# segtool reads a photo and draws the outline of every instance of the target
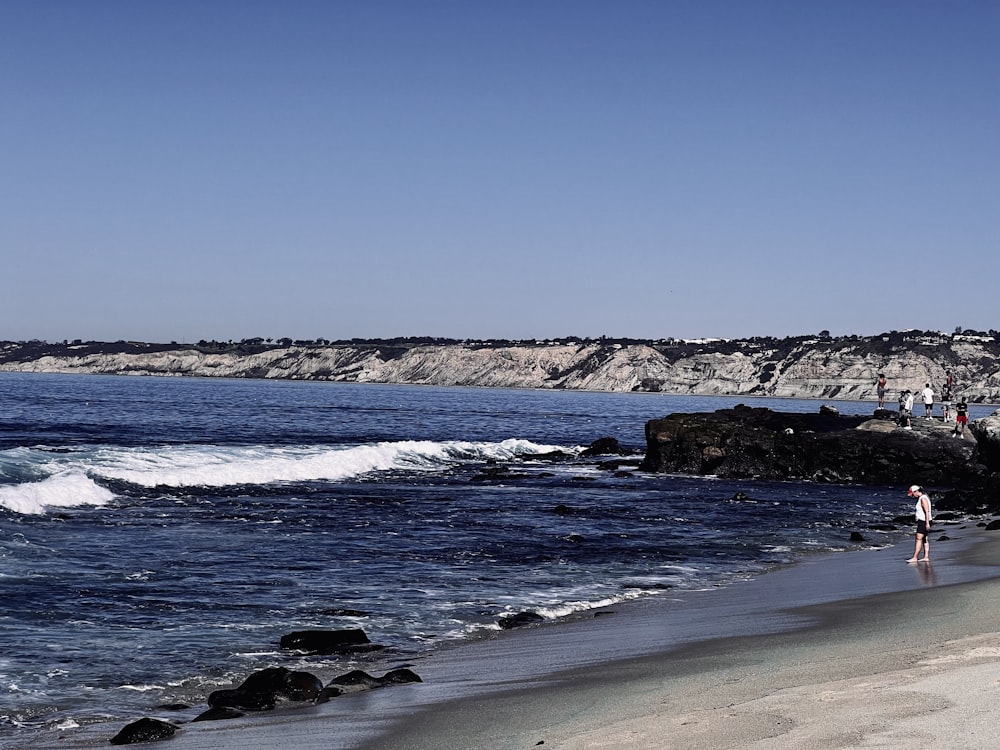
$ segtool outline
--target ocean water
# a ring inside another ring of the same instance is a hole
[[[0,748],[20,747],[38,733],[108,721],[113,730],[165,703],[204,704],[208,692],[238,683],[255,669],[279,664],[328,676],[356,667],[374,670],[448,643],[489,633],[502,615],[530,609],[549,618],[671,590],[724,586],[822,551],[857,548],[849,532],[860,529],[870,546],[894,543],[910,530],[872,530],[907,510],[896,488],[874,488],[651,475],[579,455],[593,440],[609,435],[641,454],[646,420],[679,411],[706,411],[749,402],[745,399],[318,383],[22,374],[1,374],[0,390]],[[354,657],[304,657],[279,650],[281,635],[306,628],[361,628],[385,651]],[[814,411],[822,402],[754,399],[752,403],[790,411]],[[842,413],[869,413],[872,403],[836,402]]]

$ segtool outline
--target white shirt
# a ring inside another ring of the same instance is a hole
[[[926,386],[921,392],[923,399],[924,405],[929,405],[933,404],[934,398],[934,393],[932,389]]]
[[[926,498],[928,510],[930,507],[930,498],[926,493],[920,495],[917,500],[915,508],[916,519],[919,521],[928,521],[927,515],[924,510],[922,501]]]

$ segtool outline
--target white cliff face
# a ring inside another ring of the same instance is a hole
[[[592,353],[595,347],[578,345],[536,346],[471,347],[463,345],[416,346],[399,357],[374,368],[367,379],[370,382],[527,388],[546,388],[557,387],[564,371],[580,367]]]
[[[62,347],[59,355],[43,353],[34,358],[18,357],[18,345],[6,344],[0,358],[0,371],[57,372],[310,380],[462,386],[571,389],[613,391],[654,390],[675,394],[728,395],[875,400],[875,380],[881,371],[887,375],[890,407],[904,387],[917,392],[929,381],[938,394],[949,369],[957,383],[955,396],[988,403],[1000,403],[1000,364],[997,343],[957,341],[949,346],[919,347],[875,345],[866,340],[807,342],[784,346],[770,340],[768,345],[746,342],[677,346],[642,344],[573,343],[492,345],[436,344],[382,350],[374,345],[288,346],[251,354],[205,352],[182,346],[164,351],[140,351],[122,353],[74,352]]]

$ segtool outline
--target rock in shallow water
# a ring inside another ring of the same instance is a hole
[[[503,616],[498,621],[498,625],[503,629],[511,629],[539,623],[544,621],[544,617],[534,612],[526,611],[515,614]]]
[[[296,631],[280,637],[280,648],[284,649],[301,651],[313,654],[333,654],[349,652],[377,650],[383,647],[371,643],[364,631],[360,629],[349,629],[329,630],[318,629],[310,630]]]

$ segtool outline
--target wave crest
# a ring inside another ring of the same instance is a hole
[[[24,483],[10,486],[0,486],[0,506],[16,513],[30,515],[44,514],[47,508],[60,507],[72,507],[88,505],[99,506],[105,505],[113,499],[113,493],[97,484],[82,472],[76,471],[66,471],[49,477],[41,481]]]
[[[221,487],[319,481],[342,481],[382,471],[442,471],[468,461],[511,460],[560,450],[574,454],[580,449],[538,444],[517,438],[494,443],[458,441],[397,441],[347,447],[317,446],[288,447],[276,446],[162,446],[151,448],[106,447],[62,453],[41,449],[18,450],[1,457],[10,470],[7,475],[45,479],[0,486],[0,506],[22,514],[45,513],[45,508],[105,504],[115,496],[99,484],[102,480],[125,483],[141,487]]]

